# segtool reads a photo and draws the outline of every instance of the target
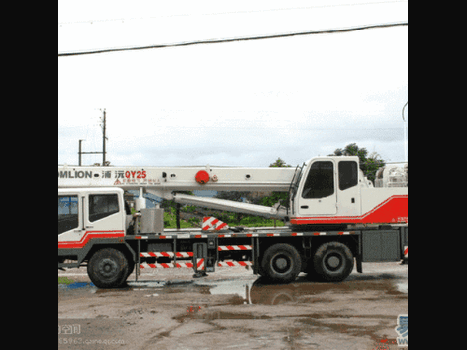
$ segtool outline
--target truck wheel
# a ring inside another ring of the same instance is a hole
[[[279,283],[289,283],[295,280],[301,270],[301,258],[296,248],[288,244],[275,244],[267,249],[264,254],[261,263],[262,271],[267,279],[272,282]]]
[[[353,269],[353,256],[349,248],[345,245],[339,242],[328,242],[320,246],[317,250],[313,258],[314,270],[324,281],[333,282],[338,282],[343,280],[349,276]]]
[[[122,252],[113,248],[105,248],[94,253],[88,263],[87,269],[88,275],[92,282],[99,288],[112,288],[121,286],[125,281],[128,276],[129,268],[128,260]]]

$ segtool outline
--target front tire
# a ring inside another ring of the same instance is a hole
[[[301,257],[296,248],[291,245],[282,243],[280,244],[276,244],[268,248],[264,253],[261,264],[262,271],[264,275],[270,282],[279,283],[288,283],[293,282],[301,271]]]
[[[88,263],[87,269],[88,275],[92,282],[99,288],[112,288],[119,287],[124,284],[128,276],[129,268],[128,260],[122,252],[113,248],[105,248],[94,253]]]

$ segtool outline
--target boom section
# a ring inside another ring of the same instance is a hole
[[[108,167],[70,166],[58,166],[58,188],[101,187],[109,187],[116,186],[124,189],[149,188],[162,191],[208,190],[223,191],[271,191],[288,192],[296,168],[256,168],[234,167],[212,167],[208,166],[188,167]]]

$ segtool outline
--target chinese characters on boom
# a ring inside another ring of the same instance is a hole
[[[395,328],[398,335],[397,340],[398,346],[408,346],[408,315],[399,315],[397,321],[397,325],[399,325]]]
[[[81,171],[83,170],[78,171],[74,170],[75,171],[58,171],[58,178],[71,179],[79,178],[90,179],[94,178],[109,179],[115,179],[114,185],[129,184],[151,184],[160,183],[160,179],[154,178],[156,179],[148,178],[146,170],[114,170],[92,171],[93,170]]]

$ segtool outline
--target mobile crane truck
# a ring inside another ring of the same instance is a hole
[[[362,273],[362,262],[399,261],[408,257],[408,182],[393,181],[387,173],[381,187],[375,187],[360,170],[358,157],[342,157],[332,156],[314,158],[295,168],[187,167],[134,167],[58,166],[58,269],[86,266],[90,280],[99,288],[112,288],[124,285],[129,275],[136,269],[136,280],[144,268],[193,268],[196,278],[215,271],[215,267],[234,266],[252,266],[253,272],[274,283],[289,283],[295,280],[300,272],[306,272],[312,280],[335,282],[345,280],[356,265],[357,272]],[[286,226],[279,228],[266,227],[258,228],[231,227],[214,218],[204,218],[202,229],[164,229],[163,208],[146,209],[143,194],[148,193],[177,203],[250,214],[284,220]],[[245,191],[281,191],[289,193],[289,204],[285,207],[278,203],[272,207],[182,194],[175,192],[188,190]],[[124,190],[139,190],[141,196],[136,200],[137,224],[133,224],[134,220],[124,197]],[[379,172],[381,178],[386,172]]]

